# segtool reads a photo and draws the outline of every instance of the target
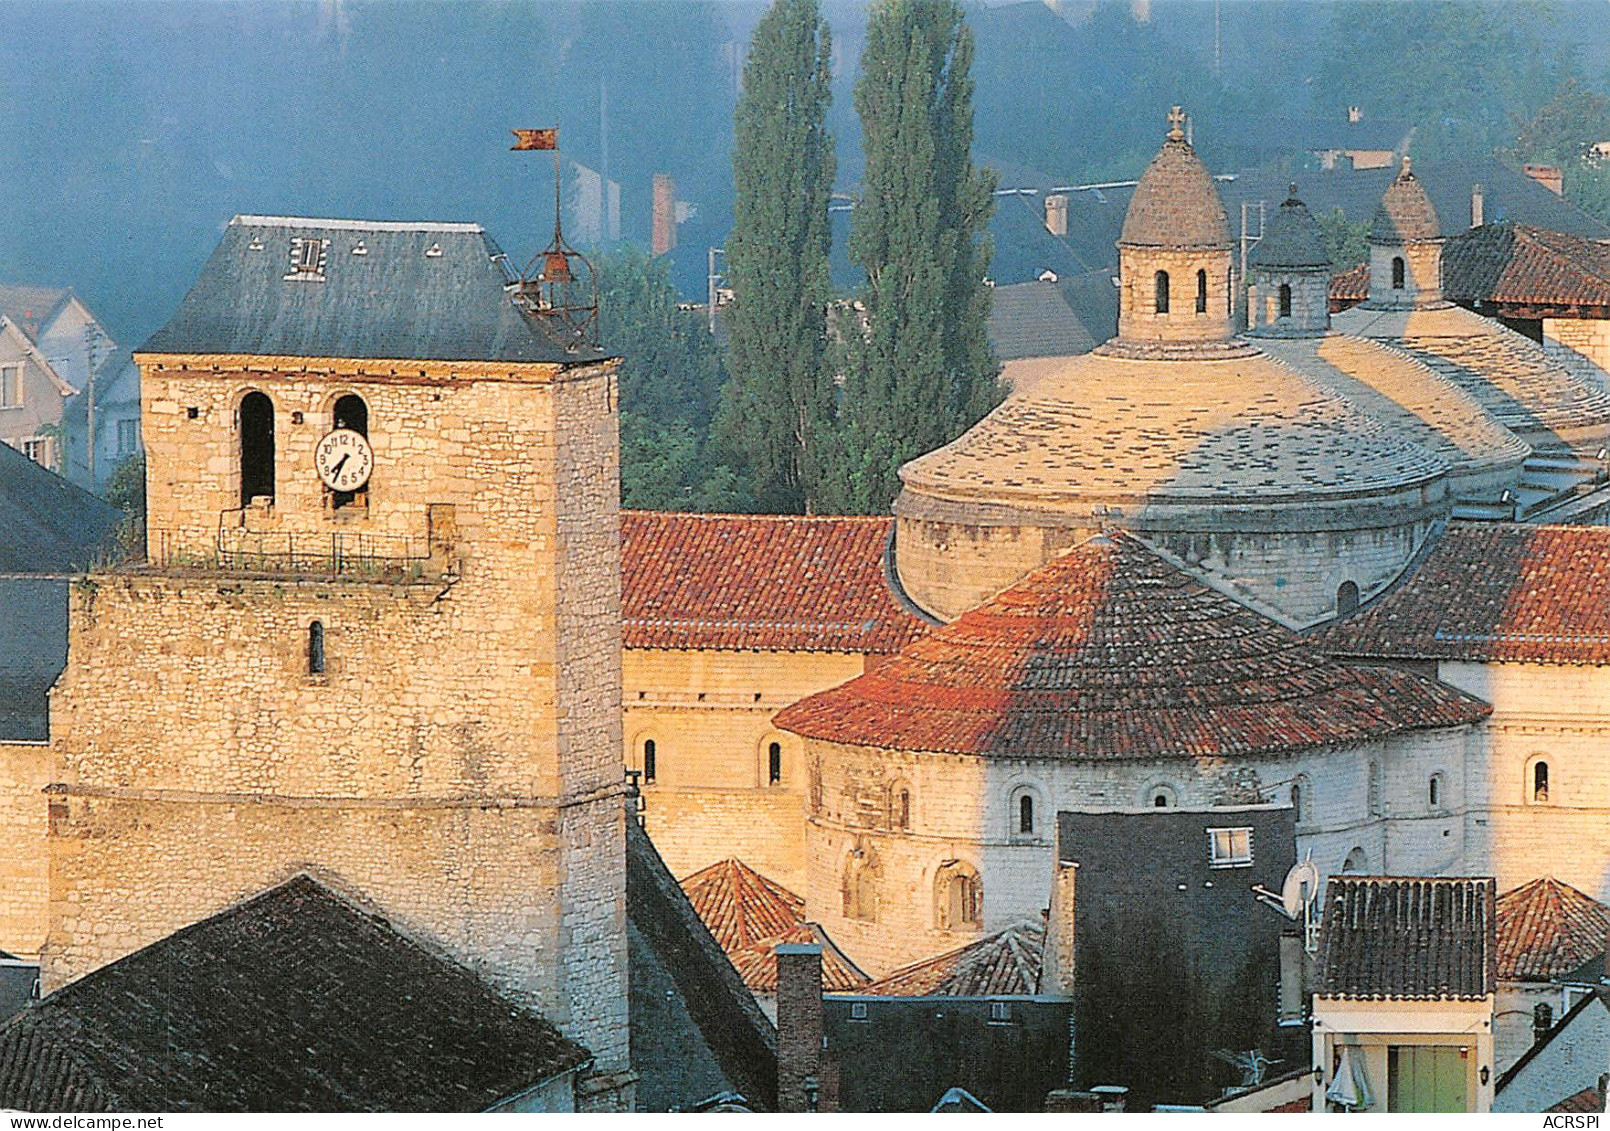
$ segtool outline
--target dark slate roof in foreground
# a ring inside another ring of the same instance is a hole
[[[0,573],[57,574],[79,572],[89,567],[111,539],[122,519],[122,513],[6,445],[0,443]]]
[[[1493,878],[1364,877],[1332,875],[1325,890],[1317,993],[1323,997],[1351,999],[1477,999],[1496,991],[1496,892]]]
[[[571,363],[605,356],[594,350],[567,351],[514,305],[506,289],[505,255],[479,225],[466,223],[406,223],[251,216],[236,216],[172,319],[140,348],[144,353],[227,354],[335,358],[541,363]],[[328,239],[322,281],[292,276],[293,240]]]
[[[479,1111],[590,1060],[590,1054],[539,1016],[502,998],[469,970],[428,952],[387,923],[339,898],[307,876],[301,876],[87,975],[23,1011],[0,1032],[0,1108],[57,1111]]]

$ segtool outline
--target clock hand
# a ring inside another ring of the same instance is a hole
[[[339,476],[341,470],[350,458],[351,454],[350,452],[343,455],[341,459],[331,468],[329,473],[332,478]]]

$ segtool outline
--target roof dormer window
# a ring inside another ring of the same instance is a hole
[[[284,277],[288,279],[324,280],[329,240],[315,237],[293,237],[291,241],[290,256],[290,272]]]

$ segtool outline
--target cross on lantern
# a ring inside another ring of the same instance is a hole
[[[1176,105],[1171,110],[1167,117],[1171,127],[1167,137],[1171,140],[1184,140],[1183,126],[1187,117],[1180,106]]]

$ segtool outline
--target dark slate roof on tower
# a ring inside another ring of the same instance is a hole
[[[1132,195],[1119,240],[1119,245],[1170,249],[1231,248],[1231,235],[1227,214],[1209,172],[1176,123],[1161,148],[1142,175]]]
[[[1331,265],[1324,243],[1323,232],[1303,201],[1297,198],[1294,184],[1291,193],[1270,218],[1267,229],[1251,254],[1250,265],[1254,268],[1277,270],[1329,270]]]
[[[1388,187],[1374,216],[1370,237],[1372,242],[1390,245],[1437,239],[1441,234],[1439,219],[1426,190],[1412,171],[1409,159],[1405,157],[1400,171]]]
[[[1190,577],[1126,533],[1093,538],[845,685],[805,698],[776,715],[776,725],[814,739],[895,749],[1021,758],[1118,759],[1249,755],[1345,744],[1391,733],[1473,723],[1489,713],[1489,707],[1448,686],[1404,671],[1333,663],[1293,632]]]
[[[409,223],[251,216],[233,218],[198,278],[170,321],[146,342],[139,352],[336,358],[527,363],[574,363],[604,356],[594,349],[569,352],[512,302],[505,255],[477,223]],[[294,258],[305,241],[329,241],[322,247],[322,270],[296,271]]]
[[[479,1111],[590,1061],[590,1054],[538,1015],[503,998],[470,970],[429,952],[378,916],[350,904],[307,876],[300,876],[85,976],[23,1011],[0,1032],[0,1108],[83,1111]]]
[[[1492,878],[1367,877],[1333,875],[1326,886],[1317,993],[1323,997],[1351,999],[1478,999],[1496,991],[1495,884]]]

